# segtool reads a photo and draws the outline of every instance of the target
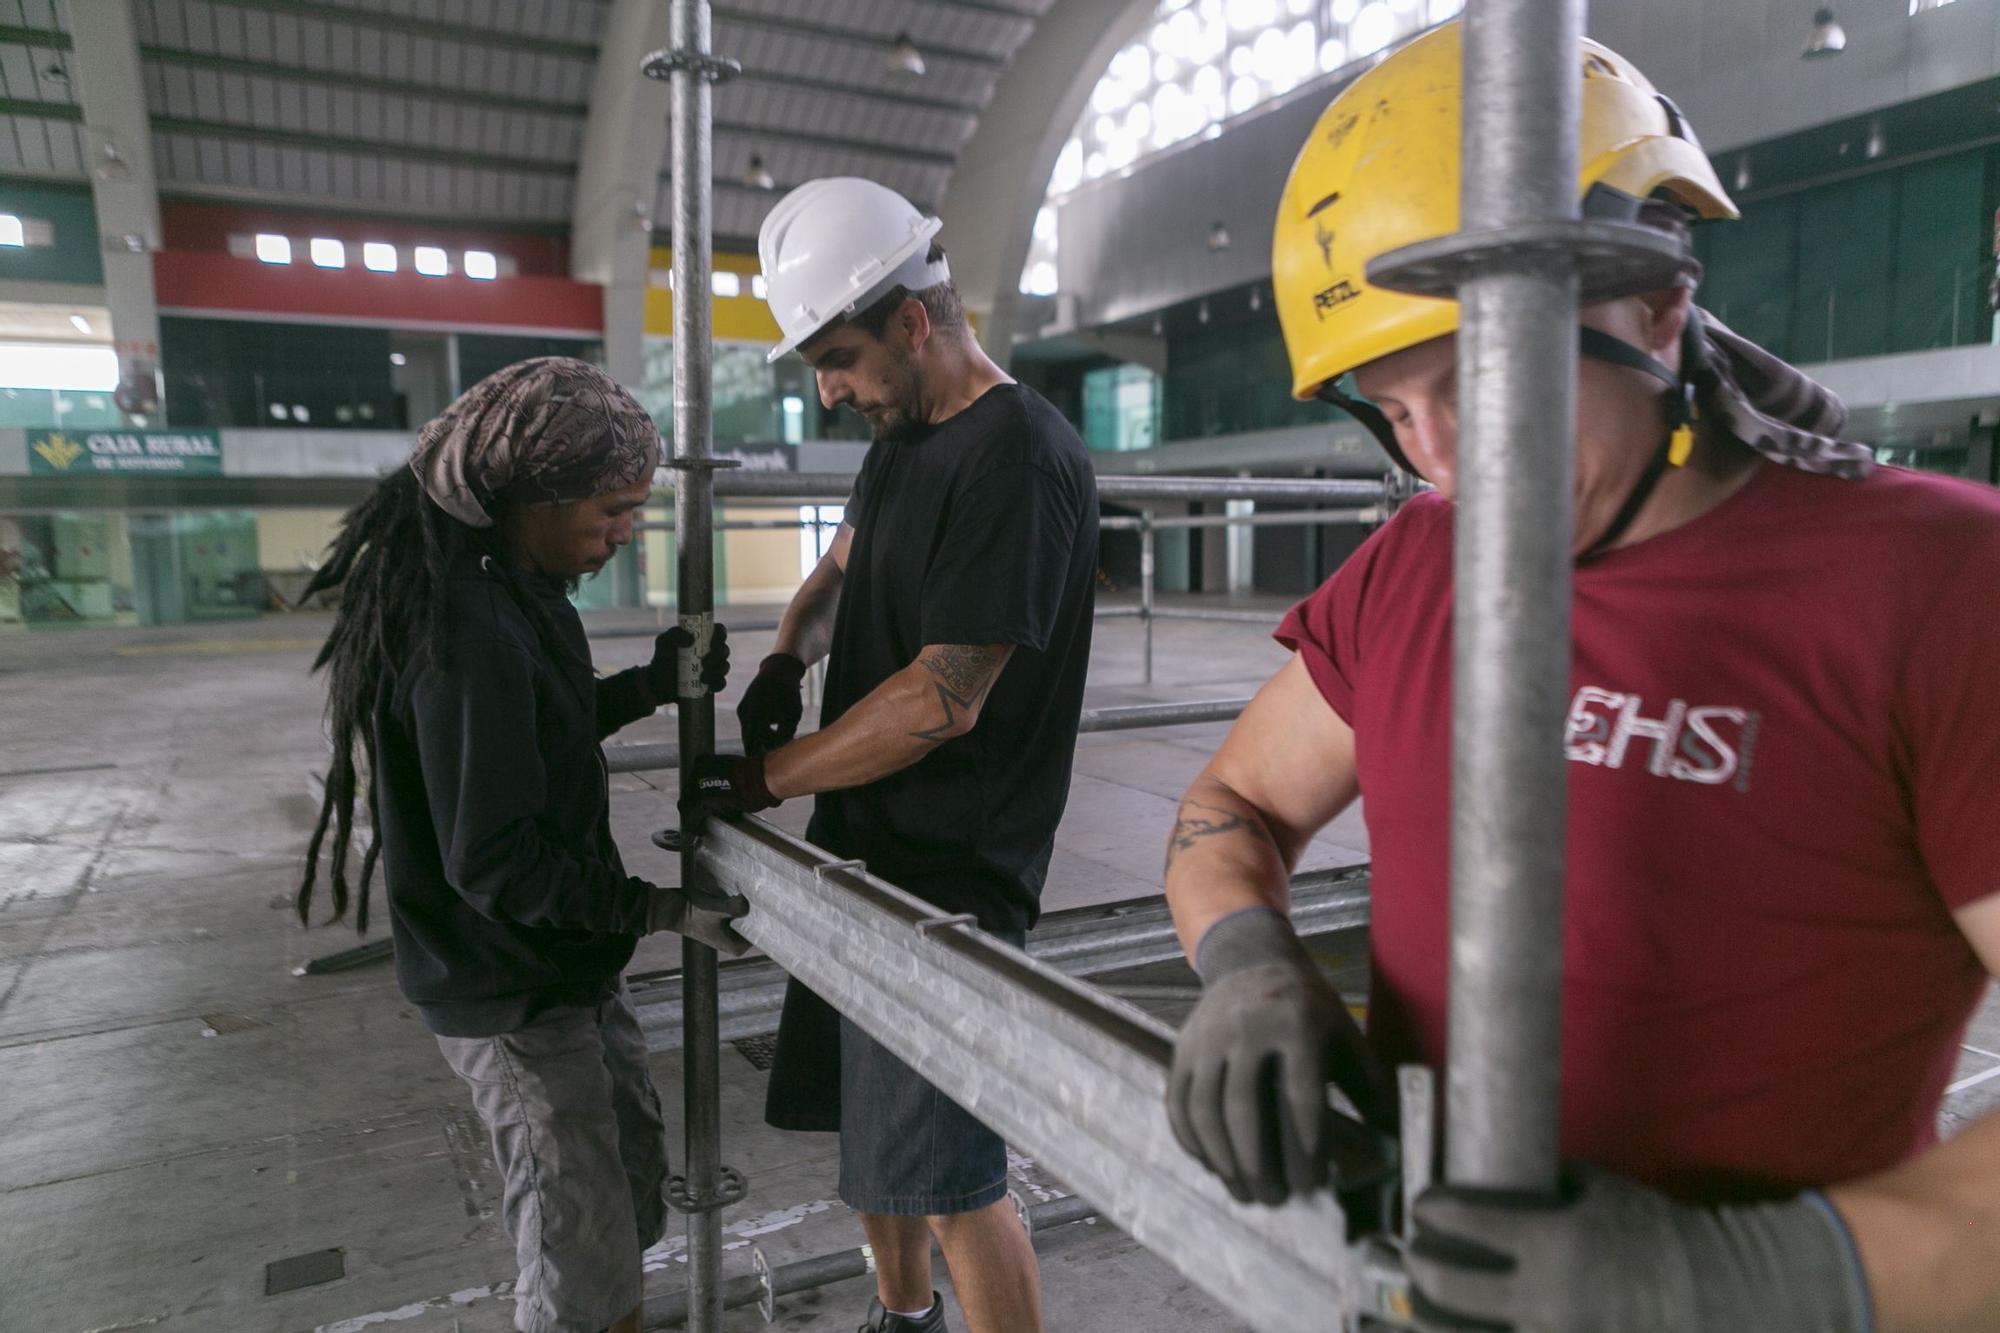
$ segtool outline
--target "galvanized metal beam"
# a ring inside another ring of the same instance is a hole
[[[1047,914],[1029,936],[1026,953],[1072,977],[1082,978],[1179,959],[1183,955],[1165,900],[1158,896]],[[1313,937],[1365,929],[1369,919],[1369,871],[1365,865],[1300,874],[1291,885],[1291,917],[1301,936]],[[776,1030],[787,983],[786,973],[774,961],[757,960],[724,964],[719,981],[720,1036],[726,1042],[770,1034]],[[680,1049],[683,1008],[679,995],[679,971],[628,977],[647,1044],[654,1052]]]
[[[1164,1094],[1173,1035],[1163,1024],[1027,955],[757,819],[706,829],[696,859],[705,870],[752,902],[738,928],[771,957],[926,1078],[1072,1187],[1107,1219],[1151,1249],[1243,1319],[1268,1333],[1328,1333],[1360,1299],[1361,1275],[1346,1242],[1343,1215],[1333,1196],[1322,1193],[1274,1207],[1240,1204],[1175,1142],[1165,1117]]]
[[[1079,729],[1083,734],[1232,720],[1248,705],[1248,699],[1225,699],[1091,709],[1081,713]],[[633,743],[603,747],[608,771],[614,773],[654,771],[679,767],[679,747],[671,743]],[[1257,613],[1246,613],[1267,624],[1271,617]],[[650,636],[658,631],[648,628],[642,632]],[[1203,615],[1188,614],[1187,618],[1209,618]]]

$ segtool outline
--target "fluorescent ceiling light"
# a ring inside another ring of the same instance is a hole
[[[260,232],[255,238],[255,252],[258,259],[264,262],[274,264],[290,264],[292,257],[290,240],[285,236]]]
[[[25,233],[21,218],[11,214],[0,214],[0,246],[25,247]]]
[[[432,246],[417,246],[414,252],[414,266],[419,274],[427,276],[442,276],[449,272],[449,260],[446,251],[441,248]]]
[[[741,295],[741,277],[735,272],[717,271],[712,274],[712,293],[715,297],[726,298],[733,298]]]
[[[396,248],[391,244],[379,242],[364,242],[363,247],[363,262],[365,267],[371,271],[388,273],[396,271],[398,262]]]
[[[315,266],[325,268],[345,268],[345,245],[340,240],[316,237],[309,241],[309,252],[311,261]]]
[[[463,257],[463,272],[467,277],[480,280],[491,280],[497,278],[497,258],[490,252],[475,250],[467,250]]]
[[[107,347],[88,347],[58,344],[0,344],[0,387],[89,392],[109,392],[118,385],[118,364],[115,352]]]

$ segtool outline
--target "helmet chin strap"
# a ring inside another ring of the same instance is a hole
[[[1630,368],[1652,376],[1665,386],[1664,402],[1668,432],[1654,451],[1639,479],[1602,534],[1578,558],[1578,563],[1590,562],[1605,553],[1622,537],[1646,504],[1667,468],[1684,466],[1693,451],[1696,412],[1694,383],[1638,348],[1589,326],[1579,328],[1580,351],[1601,361]],[[1683,361],[1698,353],[1698,317],[1691,311],[1682,335]]]
[[[1622,536],[1636,518],[1669,466],[1683,466],[1692,453],[1696,413],[1694,384],[1639,348],[1594,328],[1579,327],[1579,352],[1596,360],[1637,370],[1663,383],[1668,432],[1607,528],[1578,559],[1578,564],[1597,558]],[[1341,408],[1366,428],[1399,468],[1421,479],[1421,475],[1398,445],[1392,424],[1375,404],[1341,391],[1337,381],[1328,381],[1318,393],[1320,400]],[[1683,359],[1699,354],[1699,317],[1692,312],[1682,335]]]

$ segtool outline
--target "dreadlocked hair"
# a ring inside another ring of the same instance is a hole
[[[344,919],[350,899],[348,871],[357,791],[366,783],[369,840],[360,866],[356,929],[365,934],[369,923],[370,884],[380,853],[380,818],[374,774],[377,760],[373,722],[377,703],[401,672],[422,663],[440,671],[447,667],[450,611],[449,580],[453,566],[468,556],[481,562],[520,607],[546,649],[556,651],[560,642],[552,617],[515,571],[498,528],[476,529],[448,515],[424,494],[412,470],[399,467],[346,515],[325,559],[300,598],[337,589],[341,595],[334,623],[311,669],[327,671],[327,720],[332,752],[321,806],[309,842],[295,904],[301,923],[307,925],[323,848],[330,830],[334,838],[328,865],[333,910],[329,922]]]

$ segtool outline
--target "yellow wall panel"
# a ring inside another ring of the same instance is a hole
[[[755,255],[716,253],[713,266],[716,270],[744,274],[741,295],[732,298],[718,297],[712,300],[713,337],[718,340],[775,344],[781,333],[765,302],[752,295],[750,277],[759,271],[759,261]],[[662,283],[649,282],[645,299],[645,333],[650,336],[671,338],[673,329],[673,293]],[[654,273],[672,271],[672,251],[659,246],[651,251],[649,270]]]

